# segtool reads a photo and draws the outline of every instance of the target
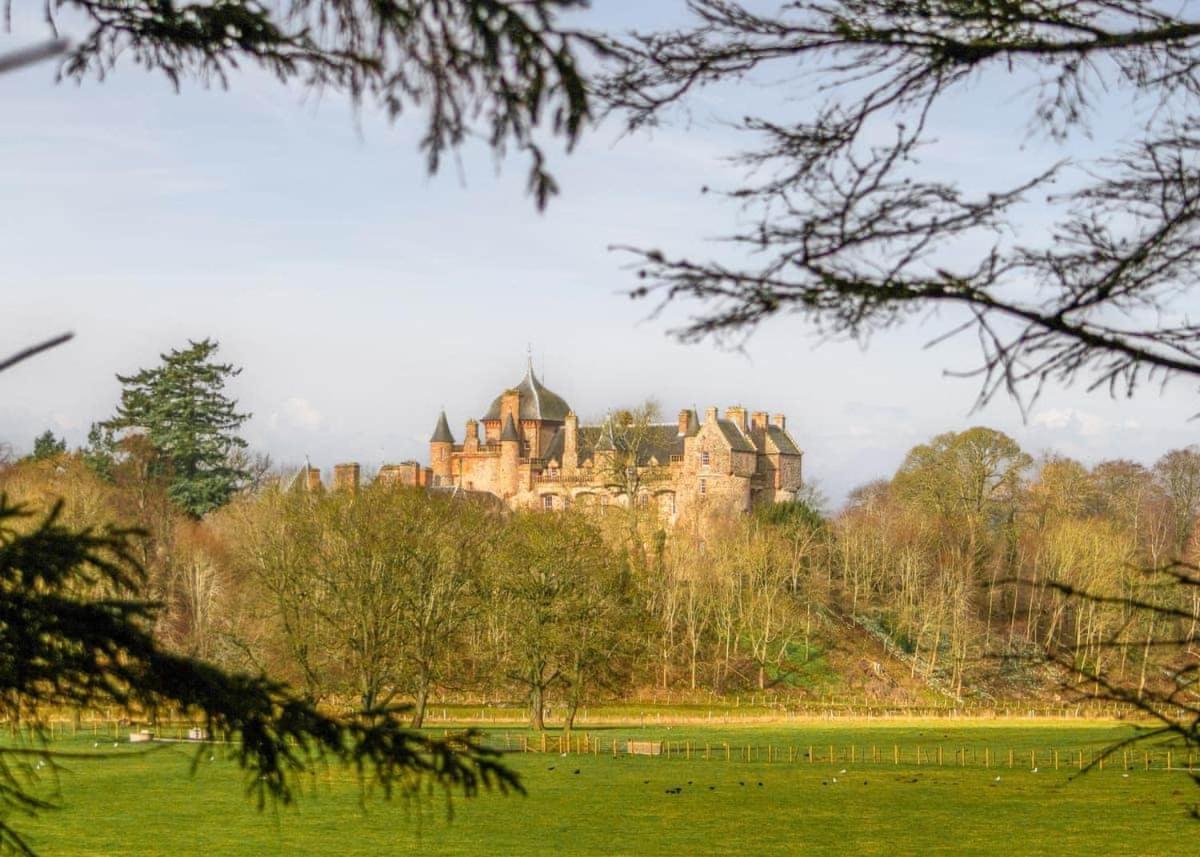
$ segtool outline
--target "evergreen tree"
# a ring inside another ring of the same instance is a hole
[[[189,341],[189,347],[162,355],[162,365],[117,378],[124,385],[116,416],[100,425],[101,430],[142,432],[162,455],[171,472],[170,497],[184,511],[197,518],[225,504],[251,475],[239,453],[248,444],[235,432],[250,415],[237,412],[235,402],[223,392],[227,381],[241,373],[241,369],[212,360],[219,343],[207,338],[198,342]]]
[[[65,439],[57,438],[51,430],[47,430],[35,439],[33,452],[31,457],[35,460],[42,460],[52,458],[66,452],[66,444]]]

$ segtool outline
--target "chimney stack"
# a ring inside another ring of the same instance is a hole
[[[710,407],[706,409],[704,423],[706,425],[717,422],[718,408],[714,407]]]
[[[305,487],[310,492],[318,492],[322,490],[321,471],[317,468],[309,466],[306,468],[305,481]]]
[[[726,418],[734,423],[744,435],[749,432],[746,420],[747,412],[745,408],[740,406],[726,408]]]
[[[771,421],[771,423],[781,429],[786,430],[786,416],[781,413],[774,415]]]
[[[336,491],[347,490],[353,493],[357,493],[359,487],[360,467],[358,463],[343,463],[334,466],[333,484]]]

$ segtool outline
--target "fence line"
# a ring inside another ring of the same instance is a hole
[[[725,742],[649,741],[643,738],[595,737],[586,732],[551,736],[544,732],[533,742],[529,736],[504,735],[503,747],[492,745],[509,752],[573,755],[650,756],[666,760],[782,763],[796,765],[847,765],[947,767],[1041,771],[1043,767],[1047,770],[1119,769],[1124,772],[1137,770],[1198,771],[1196,750],[1154,749],[1109,751],[1105,748],[1078,748],[1064,751],[1056,748],[1022,749],[1010,748],[997,753],[993,746],[900,745],[860,744],[840,745],[784,745]]]

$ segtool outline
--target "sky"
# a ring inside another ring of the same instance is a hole
[[[1197,438],[1195,386],[1180,382],[1125,400],[1078,388],[1048,390],[1026,416],[1010,398],[974,410],[978,381],[946,376],[978,361],[970,339],[925,348],[949,320],[928,318],[860,343],[824,342],[797,318],[780,317],[764,326],[739,350],[679,342],[668,333],[685,315],[624,296],[634,282],[630,258],[611,247],[626,244],[662,248],[674,255],[716,255],[715,239],[736,225],[737,212],[700,188],[730,186],[740,175],[725,159],[739,142],[722,120],[731,108],[788,105],[783,88],[769,84],[700,98],[690,115],[648,134],[626,135],[611,123],[593,129],[571,155],[555,148],[552,165],[564,192],[541,214],[524,192],[525,164],[470,145],[437,176],[428,176],[416,144],[422,125],[416,115],[391,126],[369,111],[357,114],[337,96],[313,97],[247,71],[226,90],[186,84],[178,94],[161,78],[125,64],[102,82],[55,83],[52,65],[0,76],[0,185],[4,190],[0,219],[0,355],[68,329],[75,340],[0,376],[0,440],[22,454],[47,427],[78,446],[92,422],[111,415],[120,392],[115,375],[154,365],[162,352],[208,336],[220,341],[220,357],[244,368],[231,390],[252,415],[242,432],[253,448],[283,464],[358,461],[367,466],[428,456],[428,437],[443,406],[455,434],[524,373],[527,349],[544,381],[586,419],[654,397],[670,420],[679,408],[735,405],[787,414],[789,429],[806,454],[805,471],[836,507],[855,485],[892,474],[909,448],[939,433],[984,424],[1006,431],[1033,455],[1052,450],[1090,462],[1123,456],[1147,463]],[[1006,112],[1020,107],[1020,94],[984,92],[983,98],[950,106],[934,156],[940,168],[964,180],[1021,175],[1028,170],[1026,150],[1004,143]],[[610,3],[596,20],[614,25],[653,24],[635,2]],[[12,34],[0,35],[0,53],[43,36],[36,22],[17,16]]]

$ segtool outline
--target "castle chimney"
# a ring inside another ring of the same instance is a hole
[[[771,424],[781,429],[786,430],[786,416],[781,413],[772,416]]]
[[[464,451],[473,452],[477,450],[479,443],[478,422],[472,418],[466,421],[464,444]]]
[[[754,412],[751,416],[751,425],[753,429],[760,431],[765,429],[768,424],[768,412]]]
[[[306,489],[310,492],[318,492],[322,490],[321,471],[317,468],[309,466],[306,470],[305,481]]]
[[[747,413],[745,408],[740,406],[726,408],[726,418],[734,423],[744,435],[748,432],[746,417]]]
[[[710,407],[706,409],[704,423],[706,425],[711,424],[716,422],[718,418],[718,407]]]
[[[333,482],[334,490],[347,490],[353,493],[357,493],[359,487],[360,467],[358,463],[343,463],[334,466]]]
[[[678,420],[678,436],[687,436],[690,425],[691,412],[687,409],[679,411]]]
[[[563,458],[561,465],[564,475],[569,477],[574,475],[578,466],[578,418],[574,412],[570,412],[566,415],[564,428]]]

